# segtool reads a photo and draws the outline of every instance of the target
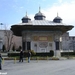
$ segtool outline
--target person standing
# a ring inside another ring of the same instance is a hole
[[[22,61],[23,63],[23,52],[21,48],[20,55],[19,62],[21,62]]]
[[[3,59],[0,53],[0,70],[2,70],[2,59]]]
[[[28,64],[30,61],[31,53],[29,49],[28,54]]]

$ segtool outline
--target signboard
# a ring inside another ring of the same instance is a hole
[[[47,36],[40,36],[39,39],[39,41],[48,41],[48,40]]]
[[[38,36],[34,36],[33,39],[34,41],[38,41]]]
[[[33,40],[36,41],[51,41],[52,42],[53,41],[53,37],[51,36],[33,36]]]

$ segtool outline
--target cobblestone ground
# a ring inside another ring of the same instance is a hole
[[[15,60],[5,60],[3,64],[2,65],[2,70],[0,70],[0,75],[75,75],[75,60],[41,60],[35,61],[37,60],[31,60],[30,64],[29,62],[28,64],[27,61],[24,61],[22,64],[20,61],[20,64],[17,60],[15,64],[14,61]]]

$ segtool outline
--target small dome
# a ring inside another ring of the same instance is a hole
[[[27,16],[26,16],[21,19],[31,19]]]
[[[42,12],[41,14],[40,8],[39,6],[39,12],[35,14],[34,18],[36,19],[34,20],[44,20],[46,18],[43,14]]]
[[[27,12],[26,11],[26,16],[22,18],[22,23],[28,23],[31,19],[27,16]]]
[[[43,12],[42,14],[40,11],[34,15],[37,16],[44,16],[45,17],[43,14]]]
[[[53,22],[60,23],[62,22],[62,19],[58,16],[58,12],[57,14],[57,18],[56,16],[53,20]]]

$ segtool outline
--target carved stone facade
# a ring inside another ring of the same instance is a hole
[[[13,35],[12,42],[11,41],[12,46],[11,44],[11,51],[12,49],[13,44],[17,50],[19,47],[20,46],[22,46],[23,50],[34,50],[36,52],[49,52],[50,50],[54,50],[55,54],[54,52],[55,56],[57,53],[60,54],[59,52],[56,52],[60,50],[61,51],[69,51],[67,50],[71,51],[75,51],[75,37],[73,36],[69,36],[69,33],[68,32],[63,34],[62,36],[60,32],[58,33],[59,32],[54,33],[56,32],[41,32],[41,34],[38,30],[38,32],[24,32],[22,33],[22,37],[20,37]],[[5,45],[7,49],[7,36],[5,34],[5,30],[0,30],[0,50],[2,50],[2,46]],[[9,29],[8,31],[10,31]]]

